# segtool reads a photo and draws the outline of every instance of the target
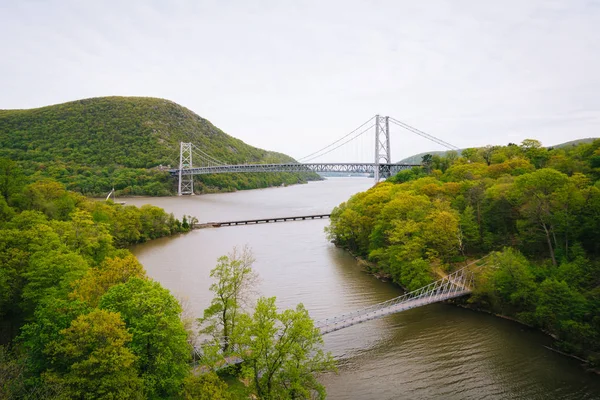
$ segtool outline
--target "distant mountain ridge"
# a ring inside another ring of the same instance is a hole
[[[428,154],[442,156],[440,157],[446,156],[447,152],[452,150],[447,150],[445,151],[435,151],[425,152],[413,155],[396,162],[401,164],[404,163],[420,163],[424,155]],[[582,143],[592,143],[596,138],[581,138],[583,139],[578,139],[551,146],[544,146],[550,148],[562,148],[570,146],[575,146]],[[460,155],[464,149],[460,149],[456,151]]]
[[[123,194],[146,194],[163,195],[173,193],[174,185],[166,172],[155,168],[161,166],[178,165],[179,141],[192,142],[213,157],[227,163],[262,162],[290,162],[294,159],[283,154],[253,147],[227,134],[190,110],[169,100],[143,97],[102,97],[81,100],[33,109],[21,110],[0,110],[0,157],[7,157],[20,163],[27,175],[52,177],[66,184],[68,188],[87,194],[107,193],[113,186]],[[239,174],[198,178],[201,190],[231,190],[294,183],[306,179],[307,174]]]

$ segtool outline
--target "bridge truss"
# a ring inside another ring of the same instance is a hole
[[[361,163],[284,163],[282,164],[257,164],[219,165],[185,168],[177,170],[172,170],[171,173],[183,176],[207,174],[234,173],[275,172],[305,172],[328,173],[354,173],[377,174],[384,179],[402,170],[413,168],[419,164]]]
[[[437,281],[416,290],[390,300],[349,313],[316,322],[315,326],[320,329],[322,335],[326,334],[358,324],[375,319],[414,308],[463,296],[471,293],[473,285],[473,273],[465,267],[452,273]]]

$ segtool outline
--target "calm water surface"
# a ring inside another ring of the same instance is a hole
[[[369,322],[326,335],[325,346],[338,360],[339,374],[330,374],[322,378],[332,399],[600,399],[600,377],[585,372],[578,361],[556,354],[543,346],[552,344],[546,336],[508,321],[444,304],[434,304]],[[261,278],[259,289],[263,296],[276,296],[279,307],[291,307],[302,301],[314,319],[326,318],[392,298],[400,294],[399,288],[363,273],[353,258],[327,241],[323,230],[329,220],[317,220],[197,230],[174,238],[165,238],[134,247],[133,251],[153,278],[159,281],[180,298],[186,299],[192,311],[199,316],[211,300],[209,273],[218,257],[230,251],[233,246],[250,245],[256,257],[255,267]],[[250,218],[289,216],[326,213],[353,194],[371,187],[373,180],[364,178],[335,178],[330,180],[288,187],[188,197],[127,199],[128,204],[140,205],[149,203],[162,207],[177,216],[194,215],[202,222]]]

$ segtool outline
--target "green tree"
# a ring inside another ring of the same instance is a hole
[[[513,194],[516,198],[518,203],[522,204],[521,209],[521,213],[525,218],[523,228],[530,229],[535,232],[540,230],[544,235],[546,241],[550,257],[554,266],[557,265],[555,254],[555,247],[552,241],[554,232],[553,229],[553,214],[556,209],[555,199],[553,195],[567,184],[568,180],[567,176],[555,170],[549,169],[541,169],[534,172],[517,177],[514,184]]]
[[[319,373],[335,370],[335,365],[332,356],[323,352],[321,335],[304,307],[300,303],[296,308],[277,312],[274,296],[270,298],[260,298],[252,315],[243,314],[236,329],[237,348],[243,359],[242,375],[250,380],[252,390],[262,399],[309,399],[315,396],[321,399],[325,398],[325,388],[316,380]]]
[[[488,145],[486,147],[480,148],[478,152],[480,156],[484,159],[488,166],[492,165],[491,164],[495,152],[496,153],[498,149],[498,146],[494,146]]]
[[[108,289],[115,285],[127,282],[130,278],[135,277],[142,279],[146,279],[146,274],[142,266],[132,253],[122,257],[106,258],[99,267],[89,269],[85,276],[73,283],[73,292],[69,295],[73,298],[87,302],[91,307],[96,307],[100,299]]]
[[[183,386],[182,396],[184,400],[230,400],[234,397],[228,392],[228,387],[226,383],[219,378],[215,372],[208,373],[197,375],[190,374],[185,378]]]
[[[63,242],[73,250],[90,259],[96,262],[100,261],[106,257],[113,248],[112,243],[112,238],[109,233],[109,229],[105,223],[96,223],[89,212],[78,209],[71,212],[71,221],[52,221],[52,228],[60,235]]]
[[[426,172],[426,173],[430,173],[433,163],[433,156],[430,154],[426,154],[422,156],[422,158],[421,163]]]
[[[32,315],[36,307],[42,300],[57,297],[65,297],[70,290],[70,284],[74,281],[80,278],[87,272],[88,266],[85,260],[79,255],[63,248],[63,249],[36,252],[30,257],[28,266],[26,271],[23,275],[26,280],[22,295],[23,303],[23,309],[26,316]]]
[[[217,266],[210,273],[211,278],[217,280],[209,288],[215,295],[210,305],[204,312],[203,317],[199,319],[202,333],[211,335],[216,342],[220,344],[223,353],[227,354],[233,344],[231,336],[234,331],[243,308],[247,303],[249,295],[258,278],[251,266],[255,260],[250,249],[246,246],[241,250],[235,247],[229,255],[220,257],[217,261]]]
[[[468,205],[461,214],[460,219],[460,227],[465,246],[467,250],[474,250],[481,241],[479,233],[479,227],[476,220],[475,216],[475,212],[472,206]]]
[[[131,399],[142,398],[142,380],[138,377],[135,365],[136,357],[126,346],[132,339],[118,313],[114,313],[96,309],[88,314],[82,315],[72,321],[70,327],[60,332],[60,339],[50,344],[46,351],[52,356],[54,368],[42,375],[45,381],[58,383],[65,389],[60,398],[71,399]]]
[[[493,297],[498,297],[493,303],[497,304],[502,312],[510,313],[514,310],[529,310],[536,302],[535,284],[533,275],[530,270],[529,262],[519,251],[511,248],[506,248],[499,252],[494,252],[490,258],[489,263],[493,267],[487,270],[489,277],[491,286],[488,293]]]
[[[151,398],[162,398],[174,395],[179,392],[183,381],[189,370],[187,363],[190,358],[191,350],[187,342],[187,334],[179,317],[182,310],[176,299],[165,289],[161,287],[159,283],[137,278],[131,278],[125,283],[114,286],[100,299],[99,308],[115,312],[119,312],[126,324],[128,330],[133,336],[128,346],[138,358],[136,364],[144,383],[146,394]]]
[[[55,360],[49,356],[48,350],[52,344],[60,340],[61,336],[60,332],[69,327],[72,321],[81,315],[88,313],[90,309],[87,304],[77,301],[69,301],[62,299],[50,299],[43,302],[36,308],[34,320],[22,328],[19,339],[27,353],[27,370],[30,376],[38,378],[42,372],[53,368]]]
[[[2,196],[5,202],[10,203],[10,202],[14,195],[19,194],[24,183],[22,172],[17,163],[7,158],[0,158],[0,196]]]
[[[537,140],[533,139],[526,139],[522,141],[521,148],[526,156],[536,168],[543,168],[548,160],[549,156],[547,149],[543,148],[541,142]]]
[[[537,291],[538,299],[538,304],[535,311],[535,317],[539,325],[548,330],[556,332],[560,329],[561,324],[569,320],[580,320],[585,311],[585,300],[581,294],[571,289],[567,283],[563,281],[558,281],[553,278],[548,278],[540,284]]]

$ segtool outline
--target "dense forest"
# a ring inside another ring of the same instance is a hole
[[[189,373],[188,361],[190,354],[186,331],[180,318],[181,308],[176,299],[159,284],[148,279],[142,266],[124,246],[189,230],[189,220],[179,221],[159,208],[147,205],[140,208],[90,200],[79,194],[67,191],[61,183],[48,180],[27,184],[19,177],[17,164],[10,160],[0,158],[0,398],[40,399],[45,398],[163,398],[179,393],[183,381]]]
[[[421,167],[403,171],[367,191],[356,195],[333,210],[328,234],[334,242],[366,260],[369,267],[387,275],[410,291],[437,279],[440,275],[487,255],[486,265],[477,269],[475,291],[468,301],[471,306],[510,317],[554,335],[561,350],[586,357],[596,366],[600,365],[600,227],[600,139],[591,142],[556,148],[544,148],[537,140],[524,140],[521,145],[494,146],[466,149],[460,153],[448,152],[445,156],[424,155]]]
[[[216,339],[204,344],[202,352],[196,351],[200,328],[171,293],[147,276],[143,267],[126,247],[133,244],[190,230],[195,218],[184,216],[181,221],[156,206],[146,205],[139,208],[89,199],[78,193],[69,191],[59,182],[44,179],[29,184],[15,161],[0,158],[0,399],[175,399],[292,398],[325,398],[325,388],[315,379],[318,373],[335,369],[331,355],[323,353],[321,335],[303,306],[281,311],[275,307],[275,298],[260,298],[251,312],[242,306],[243,290],[251,285],[253,257],[248,249],[221,257],[210,275],[217,280],[211,287],[216,296],[202,319]],[[243,364],[220,368],[226,356],[242,356]],[[224,335],[220,330],[219,317],[224,318],[226,328]],[[220,352],[223,342],[229,345]]]
[[[29,110],[0,110],[0,156],[16,161],[31,182],[44,178],[51,178],[64,184],[67,189],[87,195],[105,195],[114,187],[119,195],[167,195],[176,193],[176,181],[166,172],[169,166],[174,167],[179,165],[179,141],[191,142],[216,159],[229,163],[273,163],[294,161],[291,157],[278,153],[255,148],[225,133],[191,111],[169,100],[135,97],[107,97],[87,99]],[[308,179],[320,179],[314,174],[269,173],[265,174],[226,174],[197,177],[196,191],[207,191],[247,189],[304,182]]]

